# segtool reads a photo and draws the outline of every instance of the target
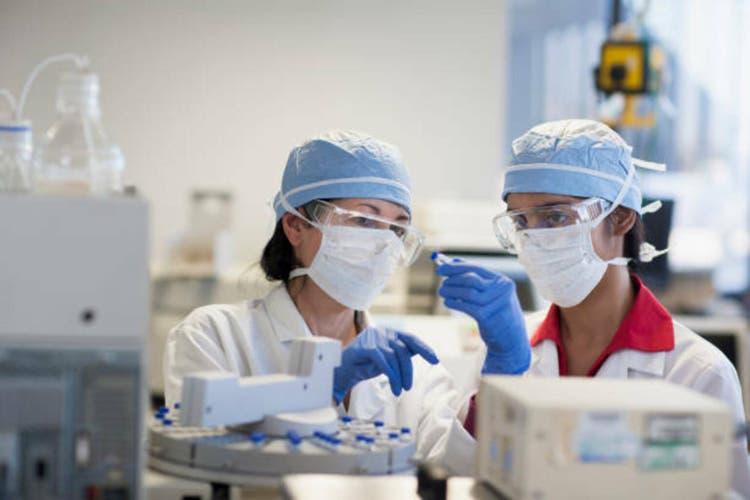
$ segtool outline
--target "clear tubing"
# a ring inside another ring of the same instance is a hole
[[[18,103],[16,110],[16,119],[20,120],[22,116],[24,108],[31,86],[40,72],[53,63],[68,61],[72,61],[79,69],[86,68],[90,62],[86,56],[73,53],[64,53],[57,55],[48,57],[38,64],[32,71],[27,78],[24,84]]]
[[[15,98],[13,94],[8,90],[4,88],[0,88],[0,96],[3,96],[6,100],[13,116],[17,121],[19,116],[17,112],[17,103]]]

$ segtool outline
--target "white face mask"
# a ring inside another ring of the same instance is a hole
[[[636,166],[653,170],[664,171],[665,165],[636,159],[632,159],[628,173],[619,193],[610,206],[590,222],[557,228],[531,229],[519,232],[518,257],[535,286],[546,300],[563,307],[572,307],[581,303],[592,291],[601,280],[609,265],[626,266],[630,259],[621,256],[607,261],[600,258],[594,248],[591,236],[593,230],[611,213],[619,206],[629,189],[634,179]],[[640,250],[640,261],[649,262],[655,257],[664,254],[666,250],[656,251],[653,246],[643,243]],[[660,203],[654,203],[641,209],[641,214],[659,210]]]
[[[290,278],[307,275],[325,292],[332,298],[346,307],[356,310],[365,310],[369,308],[385,286],[399,264],[399,259],[404,252],[403,243],[390,229],[375,229],[340,226],[329,226],[312,223],[322,232],[322,240],[316,255],[309,268],[297,268],[290,273]]]
[[[620,257],[606,261],[602,260],[595,251],[591,237],[592,230],[609,214],[609,210],[592,221],[582,224],[556,228],[527,230],[520,232],[518,258],[541,295],[547,300],[562,307],[570,307],[580,304],[591,292],[601,280],[609,264],[618,265],[627,265],[628,259]]]

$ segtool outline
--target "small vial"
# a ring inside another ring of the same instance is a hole
[[[165,406],[161,406],[158,410],[160,412],[164,414],[169,413],[170,410],[169,407]]]
[[[157,419],[164,419],[165,415],[162,413],[157,411],[154,416]]]
[[[355,436],[356,441],[356,445],[361,448],[368,449],[370,448],[369,441],[370,438],[368,436],[361,434],[359,434]]]
[[[174,409],[180,409],[180,405],[181,406],[179,402],[175,402],[177,403],[174,403]]]
[[[256,446],[261,446],[265,441],[266,437],[264,433],[262,432],[255,432],[251,434],[249,438],[252,444]]]
[[[412,437],[411,431],[409,427],[402,427],[400,432],[401,436],[400,437],[401,441],[411,441]]]
[[[164,426],[171,426],[173,423],[172,419],[164,418],[163,419],[162,421]]]
[[[301,444],[303,440],[301,436],[295,430],[291,430],[287,432],[287,439],[290,444],[291,445],[296,448],[297,447]]]
[[[437,265],[441,265],[450,262],[450,259],[445,255],[439,252],[435,251],[431,254],[431,260]]]

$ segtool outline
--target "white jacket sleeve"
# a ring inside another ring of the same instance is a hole
[[[169,332],[166,343],[163,364],[165,396],[166,404],[170,407],[181,398],[182,379],[185,374],[198,371],[211,370],[233,371],[222,346],[218,332],[207,306],[195,310],[179,324]]]
[[[721,365],[706,365],[702,371],[691,385],[692,388],[703,393],[719,399],[725,402],[730,406],[733,413],[734,420],[738,423],[745,422],[745,417],[739,380],[732,366],[727,361],[726,368]],[[732,473],[732,488],[744,498],[750,498],[750,459],[748,455],[747,441],[744,439],[734,441],[732,449],[733,456]]]
[[[474,467],[476,443],[474,439],[463,427],[463,422],[469,402],[470,394],[460,395],[456,393],[452,377],[442,365],[429,366],[420,383],[425,385],[418,391],[420,408],[418,413],[417,430],[418,444],[416,456],[419,459],[439,462],[459,475],[473,475]],[[415,382],[419,380],[415,373]]]

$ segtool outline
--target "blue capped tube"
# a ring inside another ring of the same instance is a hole
[[[450,259],[445,255],[439,252],[435,251],[431,254],[431,260],[437,265],[441,265],[450,262]]]

